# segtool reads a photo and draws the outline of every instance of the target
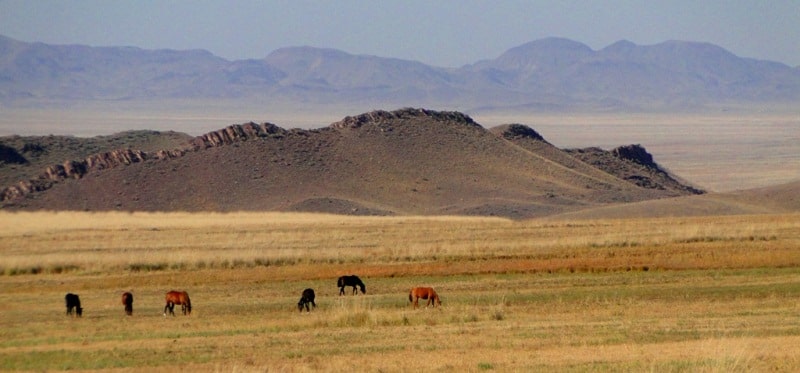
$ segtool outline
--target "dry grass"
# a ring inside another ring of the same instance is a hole
[[[771,266],[793,266],[800,263],[798,215],[780,215],[561,222],[516,222],[500,219],[456,217],[393,217],[377,218],[305,214],[254,213],[210,214],[160,213],[20,213],[0,213],[0,245],[4,259],[0,268],[4,274],[33,273],[87,272],[287,266],[339,267],[343,265],[375,268],[375,275],[421,274],[400,264],[431,262],[426,271],[431,274],[521,271],[598,270],[641,269],[744,268]],[[752,250],[759,250],[759,256],[753,259]]]
[[[795,370],[800,367],[800,324],[796,300],[800,292],[800,215],[553,222],[451,217],[435,218],[364,218],[299,214],[0,213],[0,252],[4,274],[0,279],[0,370],[127,369],[173,370],[175,362],[193,370],[375,371],[441,370],[448,371],[516,370],[603,371],[724,371]],[[193,316],[162,317],[163,293],[173,287],[189,290],[194,304]],[[407,290],[414,285],[434,285],[442,296],[443,308],[413,311],[408,305]],[[368,295],[339,297],[334,278],[354,272],[366,279]],[[78,321],[63,316],[63,294],[80,293],[86,315]],[[309,314],[298,314],[295,305],[302,288],[316,288],[319,308]],[[125,317],[118,295],[127,289],[135,292],[134,317]]]

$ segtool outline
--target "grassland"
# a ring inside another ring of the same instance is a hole
[[[297,371],[502,371],[555,369],[561,371],[796,371],[800,366],[800,320],[797,301],[800,292],[800,214],[689,218],[553,221],[514,221],[486,218],[347,217],[324,215],[252,213],[221,214],[67,213],[0,213],[0,370],[146,370]],[[191,316],[163,317],[163,292],[175,288],[190,292],[194,308]],[[407,301],[408,288],[417,285],[434,285],[442,297],[442,308],[412,310]],[[336,277],[355,272],[368,284],[366,296],[338,296]],[[63,295],[68,292],[80,294],[85,316],[77,320],[64,315]],[[305,287],[316,289],[319,307],[309,314],[297,312],[296,303]],[[134,316],[126,317],[119,299],[123,290],[135,293]]]

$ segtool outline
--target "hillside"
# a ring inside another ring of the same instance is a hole
[[[170,149],[179,147],[188,142],[192,136],[174,132],[138,131],[128,131],[107,136],[99,136],[91,138],[83,138],[68,136],[16,136],[0,137],[0,185],[7,186],[19,181],[36,178],[49,166],[62,163],[66,160],[75,160],[87,158],[93,154],[103,153],[126,148],[137,149],[147,152],[153,152],[163,149]]]
[[[77,210],[213,211],[263,210],[268,211],[312,211],[348,214],[412,214],[431,215],[448,214],[493,215],[522,218],[548,215],[609,204],[640,201],[700,193],[679,183],[655,167],[648,168],[623,157],[605,158],[606,171],[549,144],[532,129],[522,125],[509,125],[487,130],[462,113],[432,111],[421,109],[403,109],[391,112],[376,111],[346,118],[325,128],[310,130],[287,130],[270,123],[236,125],[195,138],[181,147],[160,151],[120,150],[67,161],[47,169],[43,177],[3,191],[4,209],[15,210],[63,209]],[[607,171],[616,170],[647,170],[625,179]]]
[[[262,59],[229,61],[202,50],[146,50],[133,47],[98,47],[28,43],[0,36],[0,104],[14,107],[72,106],[87,102],[105,102],[110,103],[153,100],[246,99],[256,102],[278,102],[302,106],[304,110],[332,105],[358,107],[437,106],[477,112],[505,111],[622,110],[716,110],[725,105],[779,105],[792,108],[800,99],[800,70],[780,63],[739,57],[716,45],[686,41],[672,41],[642,46],[622,40],[597,51],[579,42],[557,38],[537,40],[511,49],[501,55],[458,68],[441,68],[414,61],[350,54],[339,50],[307,47],[294,47],[275,50]]]
[[[800,181],[768,187],[725,193],[720,193],[686,196],[668,199],[643,201],[621,204],[594,207],[581,210],[552,215],[548,218],[557,220],[572,219],[657,218],[683,216],[705,216],[742,215],[776,213],[795,213],[800,212]]]

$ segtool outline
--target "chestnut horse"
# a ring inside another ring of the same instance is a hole
[[[410,290],[409,296],[409,301],[412,302],[414,308],[418,308],[418,302],[419,298],[427,300],[426,309],[431,303],[435,309],[437,302],[440,307],[441,303],[439,296],[433,288],[429,287],[415,287]]]
[[[122,295],[122,304],[124,305],[125,313],[129,316],[131,316],[133,311],[133,297],[132,293],[128,292],[124,292]]]
[[[360,287],[361,292],[365,294],[366,290],[365,289],[365,285],[358,276],[354,275],[348,276],[342,276],[338,278],[337,285],[340,289],[340,296],[345,294],[345,290],[344,290],[346,286],[351,286],[353,289],[353,295],[357,294],[357,286]]]
[[[182,306],[182,311],[184,315],[190,315],[192,306],[188,293],[184,291],[174,291],[174,290],[166,293],[165,297],[166,303],[164,311],[164,316],[168,315],[167,314],[167,309],[174,317],[174,307],[176,304]]]
[[[316,309],[315,298],[315,293],[313,289],[309,288],[303,291],[299,302],[298,303],[298,309],[301,313],[305,306],[306,311],[310,313],[309,303]]]

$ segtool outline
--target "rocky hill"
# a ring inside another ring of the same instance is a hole
[[[444,214],[493,215],[521,218],[549,215],[604,205],[696,194],[702,191],[683,185],[662,170],[642,147],[630,147],[631,151],[564,151],[553,146],[532,129],[516,123],[487,130],[464,113],[403,109],[395,111],[375,111],[345,118],[324,128],[312,130],[288,130],[271,123],[234,125],[183,142],[180,146],[158,150],[118,149],[63,161],[46,168],[39,177],[14,183],[0,192],[4,210],[41,210],[235,211],[239,210],[302,211],[380,215],[411,214],[435,215]],[[20,155],[26,153],[16,145],[5,145]]]

